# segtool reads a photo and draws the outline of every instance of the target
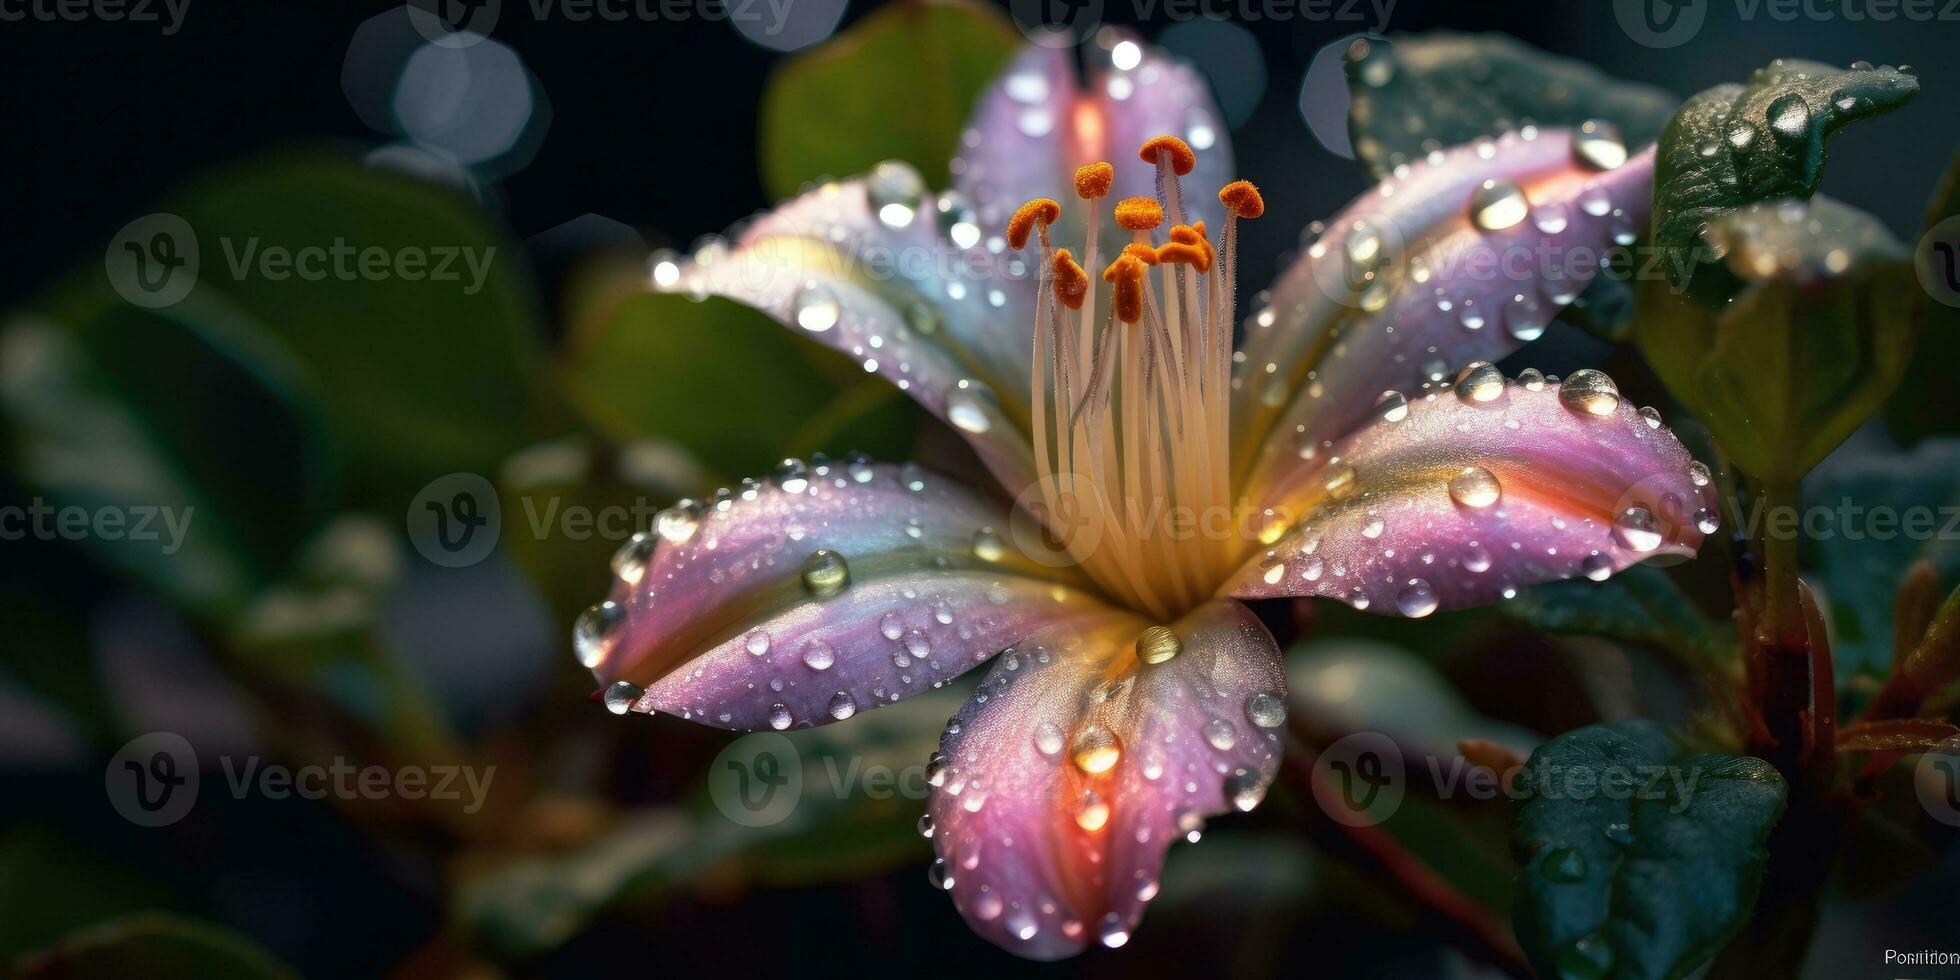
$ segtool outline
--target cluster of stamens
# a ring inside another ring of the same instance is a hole
[[[1034,446],[1042,499],[1058,538],[1082,567],[1117,598],[1166,620],[1204,600],[1244,555],[1230,498],[1228,423],[1237,221],[1261,216],[1264,203],[1253,184],[1236,180],[1218,192],[1226,214],[1219,245],[1214,248],[1203,220],[1188,222],[1178,178],[1191,173],[1197,158],[1185,142],[1167,134],[1144,142],[1138,156],[1156,168],[1156,197],[1121,199],[1113,209],[1114,221],[1133,237],[1096,277],[1084,269],[1097,265],[1100,205],[1113,186],[1114,168],[1104,161],[1080,168],[1074,178],[1076,196],[1089,203],[1083,260],[1051,241],[1050,228],[1062,218],[1061,204],[1045,197],[1025,203],[1008,223],[1007,240],[1016,249],[1038,239],[1043,271],[1033,349]],[[1111,290],[1106,310],[1097,305],[1099,282]],[[1171,223],[1161,242],[1152,239],[1168,218]]]

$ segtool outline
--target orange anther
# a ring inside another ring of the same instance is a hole
[[[1060,249],[1055,253],[1052,265],[1054,286],[1058,300],[1070,309],[1080,309],[1084,302],[1089,281],[1086,271],[1074,260],[1068,249]]]
[[[1264,213],[1264,202],[1259,190],[1250,181],[1238,180],[1226,185],[1220,190],[1218,196],[1221,203],[1231,212],[1241,218],[1256,219]]]
[[[1080,168],[1075,172],[1074,185],[1076,194],[1082,199],[1100,199],[1108,194],[1113,183],[1114,173],[1112,165],[1106,162],[1097,162]]]
[[[1189,145],[1179,138],[1169,135],[1159,135],[1148,140],[1140,146],[1139,155],[1143,162],[1153,165],[1159,164],[1160,154],[1168,152],[1172,169],[1179,176],[1189,174],[1195,166],[1196,158]]]
[[[1007,227],[1007,238],[1010,245],[1017,249],[1024,248],[1036,221],[1048,226],[1059,220],[1061,212],[1060,205],[1054,200],[1047,198],[1036,198],[1022,205],[1011,218]]]
[[[1120,201],[1115,207],[1115,219],[1119,227],[1132,231],[1148,231],[1156,228],[1162,223],[1163,215],[1161,206],[1152,198],[1132,197]]]
[[[1147,265],[1153,266],[1159,263],[1156,250],[1147,244],[1133,242],[1124,246],[1121,254],[1135,258]]]
[[[1143,307],[1143,290],[1146,264],[1134,256],[1126,254],[1120,256],[1105,269],[1103,278],[1114,285],[1113,311],[1117,319],[1127,323],[1134,323],[1141,319]]]

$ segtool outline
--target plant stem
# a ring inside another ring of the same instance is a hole
[[[1795,526],[1779,531],[1778,514],[1797,514],[1797,486],[1795,482],[1764,482],[1762,490],[1765,503],[1761,543],[1764,560],[1764,605],[1761,624],[1769,634],[1781,640],[1794,634],[1799,636],[1803,629],[1803,620],[1799,605],[1798,564],[1799,535]]]

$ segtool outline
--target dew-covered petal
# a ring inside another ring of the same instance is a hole
[[[1185,139],[1197,152],[1197,168],[1184,178],[1189,216],[1218,226],[1222,212],[1213,194],[1234,176],[1229,133],[1204,79],[1191,65],[1144,44],[1131,31],[1109,30],[1087,49],[1086,77],[1078,83],[1073,51],[1030,45],[1012,61],[977,107],[952,166],[957,188],[973,200],[989,235],[998,233],[1021,203],[1043,196],[1065,204],[1057,244],[1077,249],[1086,207],[1071,192],[1074,169],[1100,160],[1113,163],[1116,177],[1111,193],[1100,205],[1131,196],[1155,197],[1155,169],[1137,158],[1137,149],[1150,137],[1167,134]],[[1129,238],[1104,215],[1102,250],[1111,255]]]
[[[1332,447],[1327,466],[1288,494],[1304,516],[1271,548],[1254,555],[1227,589],[1242,598],[1302,595],[1332,596],[1372,611],[1412,616],[1504,598],[1530,584],[1585,575],[1598,580],[1646,558],[1692,556],[1717,523],[1717,495],[1707,473],[1654,414],[1620,399],[1600,372],[1583,371],[1560,383],[1436,386],[1410,400],[1406,415],[1395,421],[1379,420]]]
[[[1006,249],[996,230],[987,235],[970,205],[958,193],[931,194],[913,167],[889,162],[858,178],[825,183],[749,222],[728,241],[705,246],[654,277],[655,288],[699,296],[723,296],[768,313],[794,332],[839,351],[870,373],[887,378],[961,433],[1005,486],[1021,487],[1031,482],[1031,451],[1027,434],[1031,330],[1035,281],[1025,258]]]
[[[1244,605],[1215,600],[1186,615],[1165,633],[1123,613],[1046,629],[1004,653],[948,728],[931,768],[936,880],[945,881],[964,917],[979,933],[1011,952],[1041,960],[1068,956],[1095,942],[1113,946],[1126,942],[1158,888],[1163,859],[1173,840],[1195,840],[1207,816],[1255,807],[1277,770],[1285,713],[1285,671],[1272,637]],[[1139,660],[1140,644],[1155,663]]]
[[[1631,244],[1648,219],[1653,163],[1651,146],[1620,161],[1591,147],[1594,138],[1566,130],[1523,131],[1445,151],[1404,167],[1344,210],[1249,311],[1232,412],[1235,457],[1250,498],[1271,505],[1264,488],[1288,469],[1323,465],[1329,441],[1341,438],[1366,418],[1380,392],[1444,378],[1472,360],[1496,361],[1542,332],[1553,316],[1577,296],[1613,250]]]
[[[942,684],[1038,628],[1100,607],[1065,569],[1049,569],[1016,549],[1004,508],[919,469],[857,461],[786,466],[768,481],[750,482],[707,503],[662,511],[650,536],[629,544],[613,562],[618,577],[610,600],[582,617],[574,640],[579,654],[623,710],[664,711],[726,729],[785,728],[839,720]]]

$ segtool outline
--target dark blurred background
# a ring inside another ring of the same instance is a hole
[[[1131,948],[1045,968],[1008,958],[969,933],[921,872],[929,848],[906,831],[919,805],[902,801],[850,833],[814,833],[738,860],[739,845],[662,831],[636,846],[704,854],[699,863],[650,861],[629,842],[555,871],[490,914],[459,896],[458,881],[516,851],[555,854],[628,808],[671,805],[703,826],[698,777],[728,737],[670,719],[612,719],[581,698],[560,599],[508,557],[463,570],[438,569],[407,550],[378,627],[443,719],[533,796],[491,839],[421,828],[399,813],[353,815],[327,804],[206,792],[189,819],[152,831],[127,822],[104,801],[103,765],[129,735],[179,731],[206,757],[288,751],[267,731],[316,719],[307,704],[216,664],[208,628],[70,543],[29,540],[1,544],[12,677],[0,685],[0,961],[89,922],[134,910],[170,909],[240,931],[307,976],[880,973],[972,975],[1043,970],[1109,976],[1229,975],[1472,976],[1478,969],[1429,934],[1414,913],[1292,832],[1298,805],[1283,798],[1173,855],[1163,898]],[[151,23],[0,22],[0,109],[7,145],[5,310],[34,302],[75,271],[95,269],[112,234],[189,183],[270,152],[319,147],[356,160],[401,141],[368,125],[348,92],[385,93],[390,83],[348,66],[359,28],[398,5],[366,2],[225,4],[199,0],[167,38]],[[474,174],[468,190],[522,250],[546,347],[565,331],[568,275],[583,252],[631,228],[651,244],[681,247],[769,204],[758,168],[757,118],[766,80],[784,57],[716,21],[608,23],[532,16],[528,2],[507,0],[492,37],[515,52],[535,80],[533,118],[503,172]],[[1736,3],[1707,1],[1707,22],[1693,42],[1664,50],[1638,45],[1617,27],[1611,3],[1513,4],[1398,1],[1388,31],[1496,31],[1685,96],[1781,57],[1916,65],[1926,93],[1905,111],[1860,124],[1858,141],[1837,147],[1823,186],[1911,236],[1960,130],[1953,23],[1738,19]],[[1368,183],[1358,165],[1325,149],[1301,118],[1302,80],[1323,47],[1373,25],[1299,18],[1186,34],[1111,1],[1105,15],[1175,47],[1254,42],[1260,62],[1203,63],[1250,109],[1231,134],[1242,174],[1264,187],[1271,215],[1247,231],[1246,254],[1280,259],[1310,220],[1329,216]],[[1388,626],[1332,613],[1326,632],[1361,628],[1434,657],[1479,708],[1545,734],[1600,717],[1537,702],[1574,698],[1594,682],[1566,650],[1488,615]],[[1953,937],[1944,906],[1946,873],[1834,915],[1811,963],[1815,977],[1865,975],[1877,950]],[[557,915],[556,899],[637,860],[654,882],[559,942],[494,956],[457,939]],[[1464,818],[1500,843],[1493,853],[1463,855],[1452,873],[1497,902],[1505,892],[1501,809]],[[1657,712],[1691,698],[1680,682],[1632,651],[1623,661]],[[1554,371],[1600,353],[1601,345],[1571,330],[1549,338],[1535,363]],[[958,697],[920,708],[927,741],[876,748],[915,763]],[[409,497],[379,491],[361,502],[392,535]],[[71,703],[105,705],[106,720],[39,703],[50,687]],[[603,559],[566,590],[590,600],[604,584]],[[0,473],[0,503],[31,497],[17,474]],[[538,729],[555,733],[548,753],[516,742]],[[850,0],[840,31],[880,5]],[[189,374],[157,380],[194,394],[202,378]],[[1444,833],[1430,846],[1447,863],[1455,846]],[[445,371],[440,357],[409,370]]]

